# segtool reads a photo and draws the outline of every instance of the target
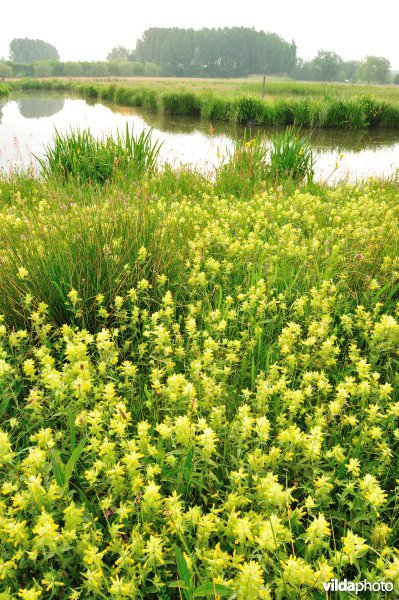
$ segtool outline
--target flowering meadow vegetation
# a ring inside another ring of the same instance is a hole
[[[98,185],[23,176],[3,179],[0,184],[0,420],[0,600],[161,598],[314,599],[329,597],[322,586],[333,578],[391,582],[399,593],[398,506],[399,374],[399,188],[396,179],[329,186],[314,183],[257,181],[230,189],[225,166],[221,180],[212,181],[190,170],[154,172],[139,181],[121,177]]]

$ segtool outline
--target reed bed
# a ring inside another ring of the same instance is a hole
[[[250,123],[269,126],[290,125],[318,128],[333,128],[356,129],[377,127],[394,128],[399,127],[399,106],[397,102],[378,99],[369,93],[368,87],[362,86],[359,90],[367,92],[356,95],[336,94],[326,86],[313,88],[308,85],[308,93],[301,94],[268,96],[263,100],[254,94],[230,97],[210,93],[206,90],[201,92],[178,89],[167,91],[153,87],[143,87],[123,86],[118,84],[78,83],[58,80],[50,81],[26,80],[13,84],[15,89],[42,89],[72,91],[90,99],[105,100],[126,106],[141,107],[157,112],[173,115],[200,117],[213,121],[222,120],[238,123]]]

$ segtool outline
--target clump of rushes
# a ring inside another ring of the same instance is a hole
[[[173,115],[196,116],[200,116],[201,108],[200,98],[195,93],[182,90],[180,91],[164,92],[161,97],[161,101],[162,109],[165,114]]]
[[[92,183],[103,184],[121,172],[128,175],[134,179],[140,179],[147,173],[154,172],[161,145],[159,141],[153,142],[151,138],[152,130],[144,130],[136,138],[126,123],[126,129],[124,134],[118,131],[115,137],[107,134],[100,139],[93,136],[89,129],[85,130],[71,128],[69,132],[63,134],[56,130],[53,139],[53,144],[46,146],[44,158],[36,157],[41,167],[42,174],[47,178],[73,179],[79,183]]]
[[[306,180],[310,183],[313,179],[315,162],[312,149],[308,142],[306,137],[300,137],[291,126],[286,128],[284,132],[277,132],[271,137],[269,155],[270,174],[272,178],[280,180],[286,179],[298,182]]]
[[[4,96],[9,94],[11,90],[11,87],[8,85],[4,84],[0,84],[0,96]]]
[[[277,181],[288,181],[296,183],[305,181],[310,184],[313,180],[315,162],[312,149],[306,137],[300,137],[290,125],[284,132],[275,132],[268,145],[260,133],[249,140],[246,132],[243,138],[235,143],[233,150],[227,148],[222,159],[222,163],[216,173],[216,189],[218,193],[226,193],[241,196],[248,196],[267,182],[273,183]]]

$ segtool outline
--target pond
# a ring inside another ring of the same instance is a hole
[[[149,127],[153,128],[153,138],[163,142],[160,157],[161,163],[166,161],[175,166],[183,164],[194,166],[204,172],[211,172],[220,162],[227,148],[231,149],[237,139],[244,135],[245,127],[224,123],[211,123],[193,118],[156,115],[141,110],[89,102],[79,98],[56,94],[43,94],[28,92],[0,100],[0,170],[7,173],[20,169],[30,168],[37,174],[38,166],[33,155],[43,157],[45,145],[51,143],[55,127],[59,132],[67,131],[70,127],[89,128],[94,135],[124,130],[127,122],[136,134]],[[347,131],[327,129],[306,132],[315,151],[316,165],[316,178],[321,181],[334,181],[348,179],[352,181],[370,176],[386,176],[394,173],[399,166],[399,130],[363,130]],[[273,130],[262,128],[266,135],[271,134]],[[253,133],[261,128],[251,128]]]

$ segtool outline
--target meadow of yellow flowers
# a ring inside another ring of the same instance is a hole
[[[110,187],[100,191],[64,190],[40,183],[3,183],[0,203],[0,424],[0,599],[175,598],[300,599],[327,598],[323,585],[332,579],[391,583],[399,593],[398,507],[399,373],[399,189],[397,183],[375,181],[309,189],[263,188],[246,198],[214,193],[212,183],[187,173],[172,181],[157,177],[145,188]]]

